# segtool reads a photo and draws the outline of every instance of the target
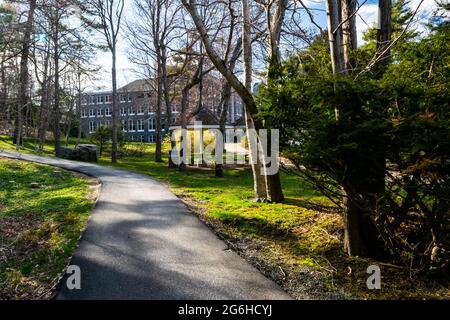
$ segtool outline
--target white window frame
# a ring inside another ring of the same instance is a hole
[[[89,118],[94,118],[96,114],[95,109],[89,109]]]
[[[98,108],[100,109],[97,109],[97,117],[103,117],[104,116],[104,112],[102,108]]]
[[[144,115],[145,113],[145,107],[141,105],[137,107],[137,115]]]
[[[138,119],[137,122],[137,132],[145,132],[145,125],[143,120],[142,119]]]
[[[96,124],[95,121],[90,121],[89,124],[89,132],[90,134],[95,132],[96,128]]]
[[[87,110],[86,109],[82,109],[81,112],[81,118],[87,118],[88,116]]]
[[[105,107],[105,117],[111,117],[112,116],[111,112],[111,108],[107,107],[106,109]]]
[[[149,131],[155,131],[156,129],[156,123],[155,118],[150,118],[148,122],[149,122]]]
[[[136,132],[136,124],[135,120],[131,119],[129,119],[128,122],[128,132]]]

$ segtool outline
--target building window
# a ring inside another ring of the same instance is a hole
[[[142,93],[138,95],[137,98],[140,99],[144,99],[145,95]]]
[[[111,117],[111,109],[109,108],[105,108],[105,116],[107,117]]]
[[[145,130],[144,125],[144,121],[142,119],[138,119],[140,120],[137,120],[137,130],[140,132],[144,132]]]
[[[138,106],[137,109],[137,114],[139,115],[143,115],[145,113],[145,109],[144,106]]]
[[[87,110],[86,109],[82,109],[81,112],[81,118],[87,118]]]
[[[155,118],[151,118],[150,120],[149,118],[149,130],[155,130]]]
[[[135,108],[134,107],[130,107],[128,110],[129,115],[135,115]]]
[[[105,103],[111,103],[112,99],[110,95],[106,95],[105,98]]]
[[[91,133],[95,132],[96,128],[96,125],[94,121],[90,121],[89,124],[89,133]]]
[[[81,101],[81,105],[86,105],[88,103],[88,99],[85,95],[84,97],[82,97]]]
[[[127,132],[127,125],[125,120],[122,120],[121,123],[122,127],[122,131],[125,132]]]
[[[103,117],[103,109],[97,109],[97,117]]]
[[[90,109],[89,112],[89,116],[90,118],[95,117],[95,109]]]
[[[126,108],[121,108],[121,114],[122,116],[126,116],[127,114]]]
[[[132,98],[130,94],[121,94],[120,97],[120,103],[132,102]]]
[[[98,96],[97,99],[98,104],[104,104],[104,96]]]
[[[133,142],[135,141],[135,136],[133,135],[131,135],[129,139],[132,143]]]
[[[145,136],[141,135],[140,137],[140,141],[141,143],[145,142]]]
[[[149,142],[152,143],[156,142],[156,135],[152,135],[154,134],[150,135],[149,135],[148,139],[149,137]]]
[[[107,120],[109,121],[105,121],[104,124],[106,127],[111,127],[111,121]]]
[[[136,132],[136,122],[133,120],[129,120],[128,125],[128,131],[131,132]]]
[[[93,96],[89,96],[89,103],[90,105],[95,104],[94,98],[96,97]]]

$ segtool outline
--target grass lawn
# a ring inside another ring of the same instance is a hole
[[[353,297],[369,299],[430,298],[450,298],[450,290],[425,277],[412,275],[407,269],[366,259],[347,257],[343,252],[343,225],[341,216],[328,200],[315,191],[304,181],[297,177],[282,173],[281,177],[283,188],[287,201],[283,204],[256,203],[252,201],[253,196],[251,171],[243,168],[226,170],[224,179],[216,178],[212,169],[191,168],[186,172],[181,173],[167,167],[167,161],[158,164],[154,160],[154,145],[145,145],[144,156],[136,157],[128,156],[121,159],[113,166],[149,175],[167,184],[173,192],[181,198],[234,249],[267,275],[276,281],[297,298],[305,297],[305,293],[314,298],[340,298]],[[370,264],[380,264],[382,275],[382,290],[367,290],[366,282],[368,275],[366,271]],[[10,138],[0,137],[0,148],[13,149]],[[110,159],[105,156],[100,159],[99,164],[111,166]],[[27,148],[24,152],[32,152],[32,148]]]
[[[76,247],[80,234],[85,227],[97,192],[97,180],[80,176],[70,172],[43,165],[8,159],[0,157],[0,299],[43,299],[50,298],[57,283]],[[54,174],[55,170],[62,172]],[[36,188],[31,186],[37,184]]]

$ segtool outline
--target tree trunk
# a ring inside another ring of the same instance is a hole
[[[6,114],[6,118],[5,120],[9,126],[9,121],[8,116],[6,100],[7,98],[7,91],[6,74],[5,70],[6,70],[4,63],[4,60],[5,52],[2,56],[2,58],[0,66],[0,84],[2,85],[0,91],[0,112],[4,113]]]
[[[391,58],[391,50],[387,48],[389,48],[391,40],[392,26],[391,7],[392,9],[392,0],[379,0],[379,23],[377,37],[377,51],[382,54],[380,56],[380,61],[382,65],[389,65]]]
[[[163,93],[166,109],[166,134],[168,133],[170,136],[170,132],[169,128],[171,128],[173,115],[172,114],[172,109],[170,95],[169,81],[167,73],[167,56],[166,47],[162,46],[161,50],[161,54],[162,64],[161,62],[162,72]],[[175,168],[177,167],[170,156],[169,157],[168,162],[169,168]],[[175,147],[175,143],[171,138],[170,142],[172,151]]]
[[[343,58],[342,43],[342,38],[341,34],[342,28],[338,28],[340,19],[339,18],[339,5],[338,0],[327,0],[327,12],[328,32],[328,36],[332,63],[333,75],[342,74],[344,70]]]
[[[57,154],[60,147],[60,137],[61,133],[60,126],[60,83],[59,64],[60,60],[59,51],[59,18],[56,18],[55,21],[53,40],[54,46],[54,70],[55,68],[54,75],[54,97],[53,114],[54,120],[53,125],[54,147],[55,153]],[[56,14],[59,15],[59,13]]]
[[[346,73],[350,73],[354,69],[356,68],[356,60],[353,55],[353,51],[357,49],[357,43],[356,20],[356,14],[355,14],[357,2],[356,0],[341,0],[342,22],[342,26],[344,62],[344,66]]]
[[[158,55],[157,62],[157,87],[156,120],[156,139],[155,162],[162,162],[162,123],[161,119],[162,105],[162,92],[161,69],[161,61]]]
[[[48,88],[44,87],[43,86],[42,90],[40,106],[40,113],[39,120],[40,118],[38,132],[37,138],[38,136],[38,141],[37,150],[42,151],[44,147],[45,143],[47,127],[48,117],[48,110],[47,110],[49,106],[48,92]],[[46,83],[46,81],[43,82]]]
[[[112,97],[112,140],[111,159],[112,163],[117,163],[118,139],[118,130],[119,110],[118,105],[117,82],[117,74],[116,65],[117,61],[116,54],[116,48],[115,43],[112,47],[112,84],[113,88]]]
[[[231,96],[231,87],[229,83],[225,81],[225,82],[222,88],[222,94],[220,110],[219,126],[219,130],[221,131],[223,139],[223,147],[226,142],[226,123]],[[216,162],[215,167],[215,173],[216,177],[223,178],[224,176],[223,164]]]
[[[281,62],[281,55],[279,46],[282,27],[288,2],[287,0],[278,0],[275,14],[272,16],[269,6],[267,9],[267,18],[270,23],[269,26],[269,44],[268,53],[269,51],[268,83],[272,83],[273,81],[277,81],[280,76]],[[268,175],[266,171],[265,176],[267,187],[267,192],[269,201],[279,203],[284,202],[284,197],[280,180],[280,176],[278,172],[274,175]],[[268,131],[268,145],[267,152],[271,151],[271,134],[270,130],[272,128],[265,126]]]
[[[250,104],[245,102],[245,115],[247,135],[250,154],[250,158],[254,182],[254,189],[256,197],[256,201],[266,201],[268,197],[267,192],[267,188],[263,165],[258,157],[258,151],[255,152],[254,148],[258,148],[258,143],[252,143],[251,135],[250,134],[251,130],[256,130],[260,126],[256,126],[252,115],[257,113],[256,105],[252,105],[254,101],[252,96]],[[250,19],[250,12],[248,0],[242,0],[243,27],[243,31],[242,35],[243,43],[244,71],[245,79],[245,87],[248,93],[251,95],[252,89],[252,57]],[[256,154],[256,159],[253,158]]]
[[[186,170],[186,165],[184,157],[185,157],[185,153],[187,145],[187,140],[186,142],[187,137],[185,133],[186,133],[187,125],[187,113],[186,115],[188,108],[188,98],[190,89],[189,85],[188,85],[184,87],[182,91],[181,108],[180,113],[181,111],[181,124],[182,134],[180,144],[180,151],[179,155],[180,159],[179,160],[178,171],[182,172]]]
[[[77,137],[76,146],[80,145],[82,129],[81,112],[82,97],[81,82],[81,74],[79,70],[77,77],[78,76],[77,100],[77,118],[79,121],[78,120]]]
[[[366,212],[361,208],[361,204],[356,203],[354,199],[358,199],[358,195],[351,188],[345,187],[346,198],[344,203],[345,207],[344,216],[344,249],[349,256],[354,256],[378,258],[382,257],[383,253],[381,240],[377,229],[368,212]]]
[[[67,115],[67,119],[65,138],[65,146],[68,147],[70,138],[70,133],[72,124],[73,112],[73,102],[71,97],[70,99],[70,104],[69,111]]]
[[[14,142],[18,149],[22,144],[22,131],[23,121],[22,116],[23,109],[29,102],[29,97],[28,93],[29,89],[29,85],[28,62],[30,50],[31,34],[32,34],[34,14],[36,7],[36,0],[31,0],[30,3],[26,25],[23,39],[22,44],[22,49],[20,65],[20,86],[19,99],[15,119]]]

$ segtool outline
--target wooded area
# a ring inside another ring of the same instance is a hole
[[[280,155],[289,162],[281,168],[289,174],[303,177],[338,207],[343,214],[345,231],[344,250],[349,256],[373,258],[390,261],[442,277],[447,276],[450,266],[450,113],[449,98],[450,45],[449,3],[437,0],[435,12],[423,21],[423,32],[417,31],[418,12],[424,0],[413,7],[405,0],[378,0],[379,22],[364,33],[364,43],[358,43],[357,15],[367,1],[345,0],[326,0],[327,28],[320,27],[308,1],[266,0],[232,0],[220,1],[198,0],[29,0],[0,2],[0,134],[12,134],[18,150],[26,137],[34,137],[36,150],[42,150],[46,140],[53,140],[55,152],[72,137],[82,140],[80,118],[81,98],[101,68],[94,64],[96,52],[109,52],[111,57],[112,127],[100,141],[111,140],[111,162],[117,163],[120,135],[117,69],[118,41],[125,41],[129,47],[128,59],[135,65],[137,74],[148,80],[156,95],[156,162],[163,161],[163,112],[166,129],[172,124],[172,99],[181,98],[181,126],[185,128],[189,111],[202,108],[202,81],[207,74],[214,74],[224,79],[217,116],[220,120],[220,130],[224,132],[232,92],[236,92],[245,104],[245,125],[248,132],[254,129],[280,129]],[[257,156],[252,162],[255,202],[279,203],[285,201],[280,174],[268,174],[265,158]],[[258,154],[261,137],[256,135],[256,143],[249,143],[249,155]],[[189,96],[193,90],[199,91],[199,105],[190,105]],[[132,17],[124,18],[124,10],[132,1],[135,12]],[[217,177],[223,177],[226,167],[216,163],[215,170]],[[184,171],[187,164],[181,163],[175,170]]]

